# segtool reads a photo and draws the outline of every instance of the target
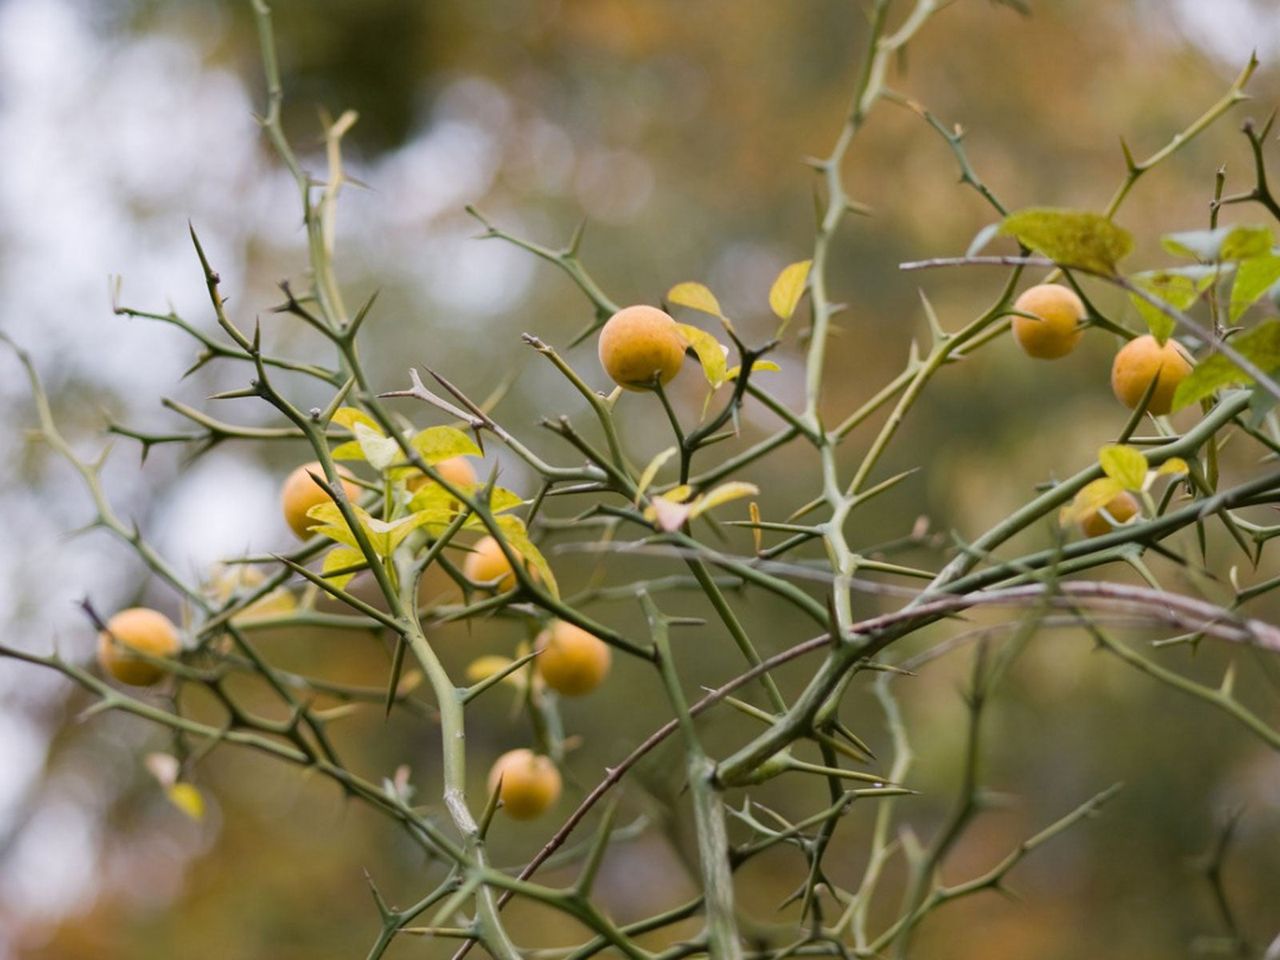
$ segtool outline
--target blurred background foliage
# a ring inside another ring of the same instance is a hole
[[[477,398],[507,386],[498,419],[537,443],[539,413],[582,413],[582,404],[518,339],[525,330],[563,347],[592,318],[587,303],[555,269],[477,234],[463,207],[473,202],[498,224],[555,247],[587,217],[583,259],[615,301],[655,302],[678,280],[707,281],[750,341],[772,333],[765,295],[780,266],[809,255],[814,181],[802,158],[827,151],[845,112],[866,26],[858,3],[636,0],[280,0],[275,14],[292,137],[319,170],[320,110],[360,112],[348,143],[351,172],[368,187],[346,194],[338,266],[350,303],[381,290],[363,353],[387,390],[405,385],[409,364],[436,367]],[[319,344],[267,311],[304,259],[294,200],[250,117],[264,97],[249,5],[229,0],[12,1],[2,6],[0,123],[19,169],[0,192],[0,325],[34,351],[68,430],[87,451],[108,418],[153,430],[176,428],[159,395],[192,403],[246,375],[209,366],[182,380],[195,351],[175,330],[112,317],[102,275],[124,274],[123,301],[211,324],[184,221],[200,230],[240,321],[260,314],[269,343],[308,356]],[[139,759],[167,738],[127,717],[75,721],[85,702],[65,685],[5,661],[0,816],[0,955],[28,960],[364,956],[376,929],[364,869],[394,903],[415,899],[432,870],[390,825],[320,783],[256,757],[221,749],[196,772],[210,810],[195,824],[169,805]],[[1280,922],[1280,762],[1227,720],[1096,653],[1080,632],[1040,633],[992,708],[983,777],[998,799],[955,853],[947,880],[983,870],[1024,837],[1115,780],[1128,786],[1103,814],[1040,851],[1012,875],[1017,901],[989,894],[943,910],[919,934],[917,956],[956,958],[1179,957],[1224,929],[1196,863],[1232,814],[1241,816],[1224,879],[1245,938],[1260,947]],[[1160,233],[1206,226],[1215,169],[1226,163],[1229,191],[1252,183],[1241,119],[1276,106],[1280,26],[1268,1],[1030,0],[1030,17],[986,0],[966,0],[940,14],[899,64],[892,83],[948,123],[963,123],[972,164],[1006,205],[1103,206],[1124,174],[1120,137],[1141,156],[1158,148],[1221,94],[1257,43],[1269,43],[1248,104],[1142,182],[1118,219],[1141,239],[1134,263],[1161,264]],[[1094,331],[1067,361],[1039,365],[1001,341],[939,377],[880,470],[922,469],[857,520],[860,546],[903,537],[925,516],[929,529],[972,537],[1031,496],[1035,485],[1079,469],[1126,420],[1106,388],[1113,337]],[[960,253],[993,213],[958,178],[944,141],[911,112],[883,104],[853,148],[846,181],[873,214],[849,222],[833,249],[834,296],[848,303],[829,363],[827,408],[836,419],[878,390],[925,330],[918,289],[923,286],[946,327],[960,326],[997,295],[999,275],[977,271],[901,275],[899,261]],[[93,633],[69,602],[87,594],[105,610],[142,598],[172,612],[175,599],[146,586],[125,550],[97,533],[66,540],[90,509],[67,469],[20,436],[32,413],[15,365],[5,358],[5,515],[15,517],[2,611],[8,631],[88,660]],[[287,542],[274,491],[302,448],[221,446],[200,462],[160,447],[139,467],[134,444],[118,440],[107,477],[112,498],[190,571],[243,548],[277,549]],[[609,854],[602,897],[620,922],[675,903],[693,889],[680,786],[664,753],[645,763],[626,793],[623,823],[647,816],[652,826]],[[967,653],[957,653],[898,685],[920,757],[904,813],[923,837],[940,823],[957,788]],[[582,733],[561,814],[664,715],[655,675],[620,661],[604,692],[564,707],[568,730]],[[334,727],[340,747],[367,776],[388,776],[407,763],[420,797],[435,797],[436,729],[421,718],[372,708]],[[372,638],[322,634],[264,637],[261,645],[284,665],[352,683],[382,684],[388,651]],[[767,517],[788,513],[817,486],[813,459],[798,447],[750,468]],[[469,722],[476,784],[493,756],[528,739],[504,691],[482,698]],[[784,852],[754,862],[739,878],[743,908],[767,912],[795,886],[801,860]],[[500,621],[438,631],[437,642],[457,675],[476,654],[514,650],[519,628]],[[709,629],[676,637],[689,682],[714,684],[737,672],[738,656]],[[807,628],[763,597],[737,597],[768,653],[798,641]],[[666,443],[655,404],[626,397],[629,451],[641,462]],[[512,904],[520,942],[555,947],[579,935],[562,918]],[[838,881],[859,876],[871,807],[841,822]],[[542,829],[502,822],[492,841],[497,863],[519,864],[542,843]],[[760,794],[786,814],[815,810],[826,787],[785,779]],[[846,697],[848,721],[879,751],[888,739],[864,686]],[[1203,680],[1221,675],[1232,652],[1210,647],[1168,659]],[[714,750],[742,742],[752,721],[723,708],[706,726]],[[780,350],[775,392],[794,401],[802,392],[795,338]],[[585,584],[598,559],[567,550],[552,558],[564,583]],[[1229,543],[1210,542],[1213,567],[1262,580]],[[1247,655],[1237,665],[1246,698],[1280,670]],[[450,947],[403,937],[389,956],[449,956]],[[568,354],[591,383],[604,385],[589,343]],[[245,423],[269,418],[262,406],[236,401],[217,413]],[[775,422],[758,408],[743,422],[744,441],[765,436]],[[600,607],[612,624],[639,628],[632,602]],[[701,384],[688,372],[676,389],[685,410],[701,405]],[[662,562],[615,557],[603,566],[633,576]],[[1137,326],[1118,299],[1097,291],[1115,320]],[[929,542],[903,561],[934,565],[942,553]],[[871,424],[846,442],[851,462],[873,437]],[[911,638],[914,648],[956,632],[949,624]],[[519,464],[501,462],[505,485],[522,490]],[[704,613],[695,599],[671,598],[672,612]],[[803,662],[781,674],[790,691],[804,682]],[[1182,586],[1177,568],[1156,564],[1156,575]],[[1044,528],[1018,542],[1049,542]]]

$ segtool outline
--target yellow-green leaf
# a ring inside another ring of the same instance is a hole
[[[1210,230],[1188,231],[1170,234],[1162,237],[1162,244],[1167,251],[1175,255],[1195,259],[1203,263],[1233,261],[1264,255],[1271,250],[1274,240],[1269,228],[1262,226],[1238,225]]]
[[[175,783],[167,789],[167,796],[170,802],[192,820],[198,822],[203,819],[205,808],[204,800],[198,789],[190,783]]]
[[[752,373],[763,371],[781,371],[780,367],[776,362],[765,359],[758,359],[752,363],[751,369]],[[741,369],[740,365],[735,365],[727,371],[725,377],[726,381],[733,381],[740,375]]]
[[[693,282],[684,282],[674,286],[668,291],[666,299],[669,304],[675,304],[688,307],[717,317],[722,316],[722,311],[717,299],[711,291],[704,284]]]
[[[1134,447],[1117,444],[1109,444],[1099,450],[1099,462],[1105,474],[1119,483],[1127,490],[1141,490],[1145,483],[1148,470],[1148,463],[1144,454]]]
[[[1200,266],[1173,270],[1144,272],[1130,276],[1132,282],[1176,310],[1185,311],[1213,284],[1216,273]],[[1135,293],[1130,293],[1130,301],[1143,317],[1151,333],[1160,343],[1164,343],[1174,331],[1176,321],[1159,308]]]
[[[688,500],[694,489],[688,484],[681,484],[661,496],[665,499],[675,503],[682,503]]]
[[[325,501],[310,508],[307,512],[307,517],[316,522],[307,526],[311,533],[321,533],[329,538],[354,548],[359,546],[338,506],[333,501]],[[353,505],[354,510],[359,511],[360,508]]]
[[[433,483],[425,483],[414,492],[409,502],[409,510],[415,514],[426,514],[428,524],[447,524],[456,514],[460,506],[459,502],[440,485]]]
[[[678,448],[673,446],[665,449],[653,457],[642,473],[637,484],[635,502],[639,503],[644,493],[652,482],[663,465],[678,453]]]
[[[383,557],[389,556],[402,541],[416,528],[439,520],[437,515],[429,510],[419,511],[393,521],[384,521],[371,516],[361,507],[352,504],[352,509],[374,552]],[[307,515],[318,522],[309,529],[349,547],[358,549],[358,540],[347,524],[337,504],[330,501],[309,508]]]
[[[353,407],[341,407],[332,415],[331,422],[354,432],[355,424],[361,424],[377,433],[382,434],[382,429],[375,419],[365,412]]]
[[[1046,208],[1030,208],[1010,214],[1001,225],[1001,234],[1013,236],[1026,247],[1042,254],[1061,266],[1076,267],[1104,274],[1115,274],[1117,262],[1131,251],[1134,240],[1129,233],[1099,214],[1082,211]]]
[[[339,589],[343,589],[358,572],[357,568],[365,568],[367,564],[364,554],[357,548],[345,546],[339,546],[330,551],[326,555],[322,565],[322,574],[326,580]],[[335,573],[335,571],[347,571],[342,573]]]
[[[731,481],[715,488],[698,498],[690,505],[689,519],[693,519],[710,509],[736,499],[757,495],[760,489],[753,484],[740,481]]]
[[[775,280],[769,292],[769,301],[771,309],[783,322],[784,326],[792,318],[799,301],[805,290],[812,264],[811,259],[789,264],[783,269]]]
[[[723,384],[726,380],[727,369],[726,358],[727,351],[713,336],[697,327],[686,324],[677,324],[680,330],[697,356],[707,381],[713,389]]]
[[[490,497],[488,507],[491,513],[498,514],[515,508],[525,503],[524,499],[514,492],[500,487],[494,487]]]
[[[1280,255],[1268,253],[1244,260],[1238,265],[1232,287],[1229,317],[1230,323],[1235,324],[1248,308],[1262,297],[1280,278]]]
[[[1071,503],[1063,507],[1059,515],[1059,524],[1066,526],[1078,522],[1088,515],[1102,508],[1124,490],[1123,484],[1109,476],[1091,482],[1078,492]]]
[[[365,453],[360,443],[354,439],[340,444],[334,447],[331,453],[332,458],[338,460],[357,461],[361,461],[365,460]]]
[[[364,458],[375,469],[381,472],[400,458],[400,449],[395,439],[385,436],[379,431],[372,429],[357,421],[352,428]]]
[[[1227,386],[1253,383],[1253,378],[1238,367],[1225,354],[1217,353],[1198,363],[1189,376],[1179,384],[1173,399],[1172,409],[1176,411],[1211,395],[1217,390]],[[1269,375],[1280,368],[1280,321],[1274,320],[1266,321],[1234,338],[1230,342],[1234,349]]]
[[[457,456],[469,456],[480,457],[484,454],[469,435],[455,428],[446,426],[434,426],[426,429],[414,435],[410,443],[428,465],[432,465]]]
[[[416,529],[430,523],[435,519],[431,513],[422,511],[389,522],[364,514],[360,519],[368,534],[371,545],[380,556],[387,557]]]
[[[1157,475],[1185,475],[1189,473],[1189,468],[1187,463],[1183,459],[1174,457],[1169,459],[1162,463],[1160,467],[1156,470]]]
[[[508,514],[495,518],[505,539],[524,559],[529,566],[536,570],[543,584],[554,598],[559,598],[558,585],[550,565],[542,553],[529,537],[524,522],[519,518]]]

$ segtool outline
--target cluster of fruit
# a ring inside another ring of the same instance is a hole
[[[1115,397],[1129,409],[1136,409],[1146,400],[1145,411],[1155,415],[1169,414],[1178,387],[1192,371],[1192,361],[1186,350],[1171,337],[1162,344],[1151,334],[1133,338],[1119,350],[1112,364],[1111,385]],[[1087,311],[1079,296],[1067,287],[1048,283],[1030,287],[1014,303],[1013,335],[1027,356],[1039,359],[1058,359],[1074,351],[1084,333]],[[1128,491],[1117,494],[1103,509],[1089,512],[1080,521],[1082,532],[1089,537],[1100,536],[1127,522],[1141,511],[1139,503]]]
[[[668,383],[679,371],[690,345],[673,317],[656,307],[637,305],[618,310],[602,327],[597,345],[603,370],[623,389],[640,391]],[[99,639],[99,659],[103,669],[122,683],[151,686],[164,676],[163,660],[177,655],[181,647],[178,628],[159,611],[133,607],[111,617]],[[1162,344],[1147,334],[1129,341],[1116,356],[1110,377],[1116,398],[1133,410],[1146,401],[1145,410],[1158,416],[1169,412],[1176,386],[1191,372],[1191,362],[1183,348],[1171,339]],[[564,696],[581,696],[599,687],[610,667],[610,649],[601,639],[570,623],[555,618],[538,635],[533,671],[538,683]],[[1014,304],[1013,335],[1028,356],[1051,360],[1071,353],[1083,335],[1087,309],[1074,291],[1056,284],[1042,284],[1025,291]],[[552,758],[522,747],[503,754],[491,768],[490,789],[499,791],[504,811],[515,819],[537,817],[556,802],[561,790],[561,776]],[[298,466],[284,481],[281,499],[285,522],[300,539],[310,538],[314,524],[313,509],[330,501],[327,491],[314,479],[323,472],[318,461]],[[487,534],[469,547],[462,573],[477,588],[502,592],[514,588],[517,580],[509,556],[521,558],[519,551]],[[1104,506],[1085,515],[1079,523],[1086,536],[1100,536],[1140,514],[1140,504],[1129,492],[1122,492]],[[471,490],[478,486],[474,468],[464,455],[437,462],[433,468],[449,485]],[[358,501],[362,490],[351,473],[341,468],[338,476],[347,500]],[[411,493],[432,482],[420,472],[405,482]]]
[[[624,388],[638,390],[669,381],[682,366],[687,345],[672,317],[654,307],[636,306],[619,311],[601,330],[599,356],[606,372]],[[154,609],[135,607],[114,614],[99,635],[98,660],[104,672],[122,683],[137,686],[155,685],[166,675],[164,660],[178,655],[182,647],[179,630],[169,618]],[[603,682],[611,665],[610,647],[591,633],[567,622],[554,618],[537,637],[533,671],[541,685],[565,697],[589,694]],[[551,758],[522,747],[503,754],[492,766],[489,789],[499,791],[503,810],[514,819],[534,818],[556,803],[561,791],[561,775]],[[310,514],[313,508],[330,501],[328,492],[314,479],[324,473],[320,462],[311,462],[294,468],[282,485],[281,504],[286,525],[302,540],[308,539],[316,522]],[[462,565],[465,578],[478,588],[503,591],[514,588],[517,580],[506,551],[495,537],[486,534],[471,546]],[[459,456],[436,463],[433,468],[449,485],[469,489],[477,487],[476,472],[467,457]],[[339,480],[348,501],[357,502],[362,492],[350,471],[339,469]],[[406,487],[413,493],[431,481],[422,474],[407,479]],[[253,585],[242,577],[226,591],[225,601],[237,586]],[[517,558],[520,552],[507,545]]]

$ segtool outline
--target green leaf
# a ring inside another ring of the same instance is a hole
[[[713,336],[697,327],[686,324],[677,324],[680,330],[697,356],[707,381],[714,389],[725,383],[727,374],[726,350]]]
[[[379,434],[383,433],[379,424],[368,414],[356,408],[350,407],[341,407],[332,415],[331,422],[354,432],[355,424],[361,424]]]
[[[1261,256],[1270,252],[1275,238],[1268,227],[1241,225],[1210,230],[1188,231],[1169,234],[1162,238],[1162,246],[1170,253],[1208,263],[1215,262],[1236,261]]]
[[[1145,483],[1148,468],[1148,460],[1141,451],[1131,446],[1110,443],[1099,450],[1099,462],[1105,474],[1120,484],[1127,490],[1141,491]]]
[[[1269,251],[1262,255],[1243,260],[1238,266],[1232,288],[1229,315],[1229,322],[1233,324],[1280,279],[1280,256]]]
[[[1227,386],[1251,384],[1254,380],[1223,354],[1218,353],[1198,363],[1191,373],[1178,387],[1171,407],[1175,411],[1206,398],[1219,389]],[[1233,348],[1269,375],[1280,367],[1280,320],[1271,319],[1229,341]]]
[[[353,568],[362,568],[367,567],[367,562],[363,552],[356,548],[345,546],[338,546],[328,552],[324,559],[321,572],[325,579],[339,589],[343,589],[358,572]],[[350,571],[345,573],[329,575],[335,571]]]
[[[1124,490],[1123,484],[1109,476],[1092,481],[1077,493],[1071,503],[1063,507],[1059,514],[1059,522],[1063,527],[1080,521],[1089,514],[1101,509]]]
[[[412,437],[410,444],[429,466],[457,456],[466,456],[481,457],[483,453],[471,437],[467,434],[455,428],[446,426],[435,426],[423,430]]]
[[[1134,240],[1129,233],[1099,214],[1080,211],[1044,208],[1031,208],[1010,214],[1003,222],[1000,233],[1013,236],[1025,246],[1066,267],[1076,267],[1104,274],[1116,273],[1116,263],[1131,251]]]
[[[751,369],[753,373],[764,371],[780,371],[781,367],[776,362],[765,359],[758,359],[752,363]],[[725,377],[726,381],[733,381],[740,375],[741,371],[740,365],[736,365],[727,370]]]
[[[784,324],[790,321],[805,290],[813,260],[804,260],[789,265],[783,269],[775,280],[769,292],[770,307]]]
[[[529,537],[524,522],[519,518],[508,514],[495,518],[503,536],[507,541],[539,575],[542,582],[554,598],[559,599],[559,589],[552,570],[545,557]]]
[[[1186,311],[1212,283],[1217,275],[1216,271],[1194,268],[1194,272],[1182,270],[1151,271],[1132,275],[1129,280],[1178,311]],[[1136,294],[1130,293],[1130,300],[1142,316],[1153,336],[1162,344],[1172,335],[1175,327],[1175,320]]]
[[[722,310],[715,296],[705,285],[694,282],[684,282],[674,286],[667,292],[666,299],[668,303],[684,306],[718,317],[722,316]]]

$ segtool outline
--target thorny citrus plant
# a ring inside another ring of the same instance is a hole
[[[945,903],[1000,886],[1023,857],[1099,810],[1118,787],[1078,799],[983,874],[944,884],[939,869],[982,805],[979,764],[984,705],[1039,626],[1073,626],[1126,664],[1238,720],[1242,732],[1280,751],[1280,732],[1234,693],[1231,676],[1209,688],[1111,634],[1114,624],[1160,626],[1174,643],[1220,642],[1266,657],[1280,656],[1280,630],[1242,611],[1280,579],[1241,580],[1280,529],[1252,508],[1278,503],[1280,320],[1257,319],[1280,280],[1280,255],[1268,225],[1219,226],[1227,205],[1250,204],[1280,220],[1263,161],[1270,124],[1244,127],[1257,165],[1254,188],[1228,197],[1218,175],[1207,228],[1164,238],[1169,264],[1135,272],[1121,266],[1134,242],[1116,218],[1141,177],[1242,101],[1252,62],[1224,97],[1146,161],[1125,152],[1127,173],[1101,213],[1037,208],[1009,212],[969,163],[960,134],[889,85],[889,66],[942,4],[875,0],[852,105],[829,154],[815,161],[821,199],[812,251],[779,274],[768,299],[778,324],[774,341],[748,345],[704,284],[676,283],[661,305],[616,305],[582,267],[578,235],[560,251],[509,234],[473,210],[489,237],[512,243],[564,270],[589,301],[602,373],[529,334],[524,339],[583,396],[588,423],[551,415],[542,424],[564,440],[561,461],[545,460],[448,377],[406,370],[407,385],[370,382],[356,343],[375,305],[348,312],[333,271],[335,208],[344,179],[339,142],[355,118],[348,113],[327,129],[325,178],[305,172],[280,123],[281,94],[268,6],[255,0],[268,88],[264,129],[297,184],[309,249],[308,289],[284,285],[283,311],[333,345],[332,368],[272,355],[225,309],[219,278],[196,241],[217,329],[118,305],[117,312],[175,324],[198,341],[200,360],[248,367],[247,386],[223,396],[259,398],[280,413],[278,429],[245,429],[178,405],[196,432],[169,436],[113,427],[147,446],[302,438],[312,451],[283,485],[282,510],[302,543],[286,556],[234,560],[209,583],[189,583],[108,503],[95,464],[79,460],[60,433],[27,356],[43,437],[81,472],[103,525],[128,543],[176,596],[182,627],[157,611],[87,612],[101,634],[99,668],[2,646],[0,654],[59,671],[95,697],[97,711],[123,711],[172,729],[186,753],[151,765],[186,810],[200,810],[199,763],[214,750],[246,748],[320,775],[398,823],[430,861],[419,901],[394,908],[373,888],[379,923],[370,959],[405,932],[457,939],[459,958],[475,944],[501,960],[523,956],[520,932],[504,922],[504,904],[519,896],[574,917],[590,934],[563,956],[687,957],[908,956],[916,928]],[[855,516],[902,478],[877,476],[881,458],[939,370],[1011,334],[1035,364],[1068,355],[1083,337],[1120,338],[1111,381],[1117,400],[1114,441],[987,531],[955,545],[937,570],[897,565],[888,546],[857,542]],[[838,411],[824,403],[823,381],[836,303],[828,286],[829,245],[856,203],[841,169],[870,112],[885,105],[909,108],[947,140],[964,180],[988,201],[997,219],[963,256],[903,267],[987,266],[993,275],[991,307],[952,330],[924,303],[930,339],[859,409]],[[593,899],[593,879],[616,830],[608,797],[645,755],[668,739],[682,743],[687,802],[696,825],[701,894],[652,917],[619,927]],[[672,718],[613,764],[522,870],[492,864],[484,840],[496,817],[545,824],[570,767],[557,701],[607,685],[616,658],[642,660],[662,680]],[[900,678],[973,641],[962,787],[952,815],[925,841],[906,830],[914,755],[894,695]],[[395,649],[384,694],[282,672],[253,642],[256,629],[317,625],[383,633]],[[647,635],[620,633],[593,609],[593,592],[558,581],[547,546],[569,524],[600,531],[600,548],[642,550],[671,564],[665,576],[611,585],[643,606]],[[439,727],[443,766],[388,778],[336,753],[326,728],[349,710],[386,707]],[[745,470],[793,444],[810,444],[822,462],[815,494],[784,517],[763,517]],[[451,677],[432,642],[439,624],[484,617],[522,621],[536,639],[511,658],[485,657]],[[1161,587],[1142,558],[1153,552],[1199,570],[1207,528],[1223,527],[1239,548],[1228,603]],[[778,846],[797,856],[794,920],[751,918],[735,906],[734,871]],[[518,689],[533,732],[527,746],[494,759],[467,751],[468,706],[500,684]],[[700,644],[733,644],[743,671],[693,700],[670,651],[692,633]],[[850,888],[831,881],[826,860],[835,826],[854,806],[875,808],[860,881]],[[820,777],[830,801],[793,823],[751,798],[751,787],[777,777]],[[769,593],[793,609],[792,632],[762,651],[725,587]],[[994,627],[955,629],[954,636],[906,661],[896,643],[925,627],[975,607],[1014,608],[1014,618]],[[770,352],[784,340],[803,347],[805,403],[794,410],[769,391]],[[614,410],[647,404],[672,430],[666,450],[637,450],[619,430]],[[878,758],[840,716],[845,698],[874,698],[882,708],[891,748]],[[534,488],[513,492],[474,470],[485,443],[503,446],[539,478]],[[704,750],[698,717],[732,709],[745,713],[743,742],[726,756]],[[236,670],[259,675],[289,715],[270,721],[240,702],[225,681]],[[683,410],[663,387],[695,362],[706,382],[706,406]],[[1227,442],[1257,446],[1257,471],[1227,484],[1217,453]],[[773,412],[777,430],[749,447],[738,442],[738,413],[751,403]],[[842,474],[836,453],[860,426],[887,410],[850,477]],[[461,586],[463,602],[423,603],[418,583],[435,566]],[[1053,547],[1019,556],[1002,549],[1020,531],[1048,523],[1061,533]],[[312,378],[332,392],[325,409],[302,409],[289,398],[288,377]],[[663,595],[676,589],[703,594],[707,621],[665,615]],[[581,864],[575,883],[563,889],[538,882],[538,869],[558,852]],[[223,708],[221,723],[199,721],[180,709],[186,690],[207,690]],[[749,528],[754,550],[740,556],[708,536],[715,524]],[[649,948],[638,937],[699,917],[700,934]],[[771,674],[798,659],[810,665],[803,690],[787,697]],[[1093,302],[1108,285],[1127,292],[1132,315],[1109,318]],[[1120,563],[1141,572],[1144,588],[1081,575]],[[793,551],[818,542],[825,550],[825,570],[789,561]],[[468,789],[467,765],[492,765],[487,794]],[[405,679],[406,660],[417,665],[438,717]],[[982,254],[1000,234],[1018,245],[1015,254]],[[893,885],[900,905],[887,923],[871,905],[891,902]],[[317,611],[319,593],[341,602],[344,614]],[[170,694],[159,702],[138,688],[159,684]]]

